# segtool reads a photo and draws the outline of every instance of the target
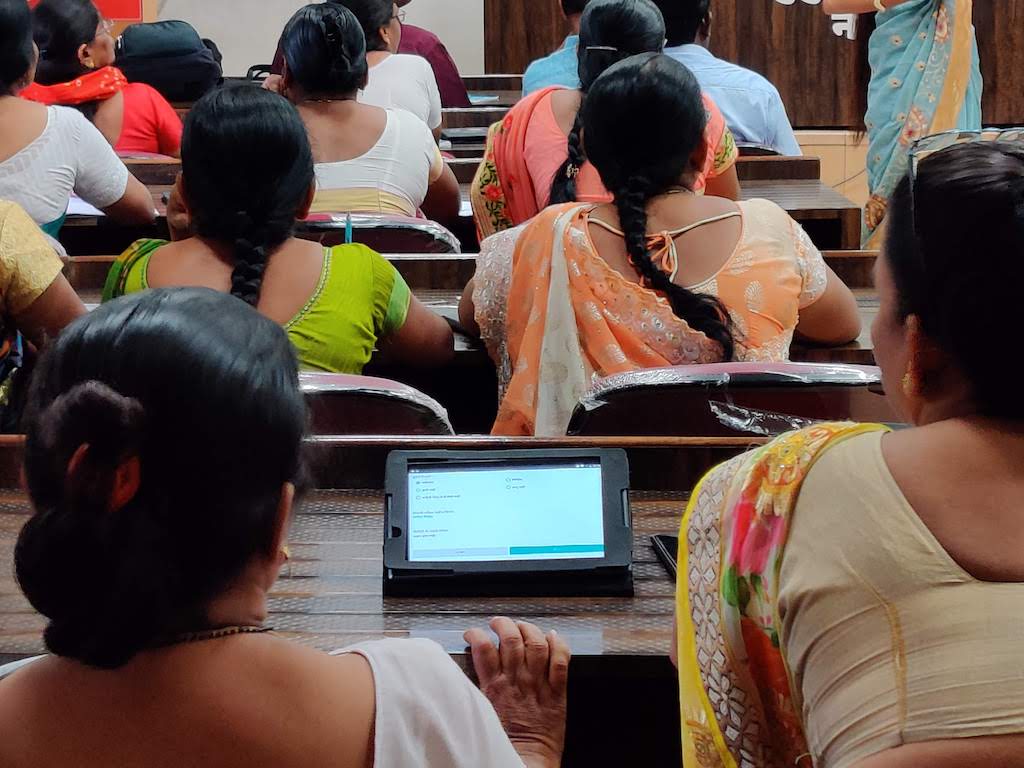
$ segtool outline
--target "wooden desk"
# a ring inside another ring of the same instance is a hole
[[[501,107],[510,108],[516,105],[522,99],[522,93],[521,89],[516,90],[506,89],[495,89],[493,90],[483,89],[469,92],[470,99],[474,106],[488,107]]]
[[[502,120],[509,111],[509,107],[493,106],[481,106],[466,108],[450,108],[442,110],[442,127],[445,131],[449,129],[474,128],[486,130],[493,124]]]
[[[855,250],[860,248],[861,220],[861,209],[850,200],[819,180],[774,180],[742,182],[742,200],[761,198],[773,201],[785,210],[806,229],[818,248],[824,250]],[[461,183],[460,188],[465,209],[470,200],[470,183]]]
[[[126,167],[139,181],[148,186],[153,185],[173,185],[181,171],[181,159],[169,158],[122,158]]]
[[[505,615],[537,623],[545,630],[556,629],[574,650],[570,671],[569,722],[564,766],[629,765],[680,767],[677,676],[667,656],[672,637],[674,586],[648,544],[651,534],[677,534],[685,499],[679,494],[633,495],[635,535],[635,598],[394,599],[381,596],[383,495],[376,491],[317,492],[308,499],[293,522],[289,537],[292,559],[269,594],[267,623],[281,637],[326,651],[381,638],[426,638],[438,642],[466,672],[472,668],[461,634],[472,626],[486,627],[491,616]],[[28,512],[24,498],[9,493],[0,516],[0,627],[0,663],[46,652],[41,639],[46,620],[34,612],[13,581],[13,544]]]
[[[777,180],[773,181],[749,181],[742,184],[742,200],[761,198],[771,200],[784,209],[808,231],[816,245],[823,250],[855,250],[860,247],[861,235],[861,209],[850,200],[819,180]]]
[[[761,182],[788,181],[819,181],[821,174],[821,163],[818,157],[751,156],[739,158],[736,165],[738,178],[744,187]],[[460,183],[471,183],[482,160],[483,151],[478,155],[470,155],[462,150],[456,158],[447,161]],[[173,183],[173,176],[166,182],[156,180],[146,183]],[[145,166],[140,170],[149,171],[149,166]],[[147,178],[154,177],[147,174]]]
[[[519,74],[486,74],[488,75],[463,76],[462,79],[467,91],[472,92],[514,91],[522,94],[523,76]]]

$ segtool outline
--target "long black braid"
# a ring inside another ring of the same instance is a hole
[[[314,181],[312,153],[306,130],[295,108],[286,99],[253,85],[221,88],[208,94],[196,104],[187,117],[182,145],[183,185],[197,235],[233,246],[232,294],[254,307],[258,304],[266,265],[272,253],[292,236],[294,224],[307,200]]]
[[[693,328],[701,332],[722,346],[724,360],[732,359],[735,345],[729,315],[723,304],[717,297],[693,292],[675,283],[668,274],[654,263],[647,245],[647,205],[651,198],[665,191],[654,188],[651,182],[643,176],[630,176],[624,187],[613,192],[628,255],[632,263],[650,287],[666,295],[676,316],[685,320]]]
[[[651,199],[680,187],[689,187],[706,158],[704,135],[707,119],[699,84],[689,70],[669,57],[654,53],[639,55],[613,66],[595,83],[580,112],[590,158],[614,198],[630,261],[647,285],[667,296],[676,315],[720,345],[725,360],[733,358],[735,342],[729,313],[717,297],[693,292],[674,283],[670,276],[654,263],[647,245],[648,206]],[[655,121],[637,121],[637,113],[658,115]]]
[[[288,239],[292,233],[294,219],[290,217],[279,218],[277,221],[265,220],[257,224],[246,212],[238,212],[235,217],[235,226],[234,250],[235,264],[232,274],[231,294],[255,307],[259,301],[263,279],[270,253]]]
[[[661,51],[665,38],[665,26],[660,10],[649,0],[594,0],[587,5],[582,15],[578,53],[580,90],[584,98],[602,73],[618,62],[637,54]],[[578,112],[568,138],[568,157],[553,177],[549,199],[550,205],[576,201],[577,195],[576,182],[578,174],[587,160],[582,139],[582,121]]]

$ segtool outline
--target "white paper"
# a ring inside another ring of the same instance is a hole
[[[105,216],[103,212],[76,196],[72,196],[69,201],[67,212],[67,216]]]

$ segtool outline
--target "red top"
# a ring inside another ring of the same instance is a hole
[[[182,122],[175,110],[159,92],[145,83],[130,83],[123,89],[124,111],[121,134],[114,150],[121,154],[148,153],[152,154],[173,155],[179,153],[183,128]]]
[[[404,53],[420,55],[428,61],[433,69],[441,97],[443,107],[448,108],[470,107],[471,103],[466,88],[455,63],[444,45],[438,36],[427,30],[411,25],[403,25],[399,53]]]

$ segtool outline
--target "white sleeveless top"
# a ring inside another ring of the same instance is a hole
[[[414,216],[426,197],[430,185],[439,178],[444,169],[443,159],[431,133],[419,119],[403,109],[387,109],[385,129],[375,145],[363,155],[349,160],[315,164],[317,190],[312,213],[343,212]]]
[[[509,740],[491,704],[437,643],[424,639],[387,639],[357,645],[335,653],[358,653],[370,663],[376,691],[375,744],[374,768],[523,768],[523,762]]]

